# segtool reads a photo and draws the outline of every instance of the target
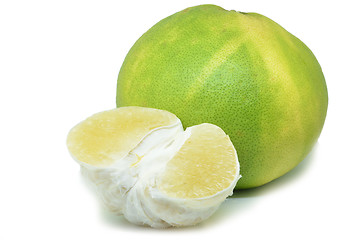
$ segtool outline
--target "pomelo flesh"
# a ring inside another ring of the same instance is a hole
[[[160,21],[139,38],[127,55],[119,73],[117,88],[117,106],[140,106],[164,109],[177,115],[186,127],[206,122],[220,126],[230,137],[237,151],[243,178],[239,180],[236,188],[250,188],[260,186],[282,176],[301,162],[311,150],[320,135],[326,117],[328,98],[325,80],[319,63],[309,48],[301,41],[272,20],[260,14],[229,11],[214,5],[201,5],[183,10]]]
[[[136,224],[160,228],[174,226],[188,226],[197,224],[211,216],[225,199],[231,194],[239,178],[239,164],[235,148],[228,137],[221,128],[215,125],[206,123],[190,127],[184,130],[180,121],[174,114],[162,110],[138,107],[123,107],[94,114],[71,129],[67,138],[67,146],[74,159],[80,164],[83,174],[95,187],[106,207],[114,213],[123,215],[129,221]]]

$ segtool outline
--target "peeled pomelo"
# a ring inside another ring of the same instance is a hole
[[[186,127],[208,122],[221,127],[230,137],[237,151],[243,176],[235,188],[250,188],[260,186],[277,178],[291,170],[306,157],[319,137],[326,117],[328,100],[326,84],[321,68],[316,58],[306,45],[275,22],[260,14],[229,11],[214,5],[201,5],[178,12],[160,21],[140,37],[128,53],[119,73],[117,88],[117,106],[141,106],[167,110],[177,115]]]
[[[212,215],[223,201],[231,194],[239,178],[239,165],[236,152],[228,136],[216,125],[206,123],[188,128],[184,131],[180,120],[173,114],[166,111],[148,108],[136,107],[122,107],[93,115],[72,128],[67,137],[67,146],[72,156],[81,166],[83,175],[93,183],[106,206],[114,213],[121,214],[129,221],[136,224],[147,225],[158,228],[173,226],[185,226],[197,224]]]

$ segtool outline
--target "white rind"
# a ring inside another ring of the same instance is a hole
[[[148,225],[155,228],[163,228],[173,226],[185,226],[194,225],[206,219],[212,215],[226,198],[231,195],[234,188],[240,176],[239,176],[231,183],[229,187],[214,195],[206,198],[190,199],[183,199],[173,198],[160,191],[157,187],[158,176],[162,173],[167,163],[181,147],[191,133],[191,127],[184,132],[180,121],[173,125],[155,129],[146,136],[143,139],[125,158],[121,159],[111,166],[107,167],[96,167],[77,161],[81,166],[83,175],[93,183],[99,195],[107,208],[114,213],[123,215],[130,222],[140,225]],[[140,161],[139,156],[144,156]],[[238,165],[236,169],[239,169],[239,164],[236,159]]]

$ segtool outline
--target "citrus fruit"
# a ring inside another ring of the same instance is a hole
[[[326,84],[320,65],[311,51],[306,45],[275,22],[260,14],[229,11],[214,5],[201,5],[178,12],[160,21],[140,37],[128,53],[120,70],[117,87],[117,106],[141,106],[167,110],[177,115],[186,127],[206,122],[220,126],[230,137],[237,151],[243,176],[235,188],[250,188],[260,186],[287,173],[306,157],[319,137],[325,120],[328,100]]]
[[[171,226],[185,226],[197,224],[212,215],[223,201],[231,194],[239,178],[239,164],[235,149],[229,138],[222,129],[215,125],[206,123],[190,127],[184,130],[180,121],[175,115],[166,111],[148,108],[136,107],[123,107],[98,113],[83,121],[70,130],[67,139],[67,146],[72,156],[81,166],[83,175],[95,185],[98,193],[105,204],[112,212],[124,215],[127,220],[135,224],[146,225],[159,228]]]

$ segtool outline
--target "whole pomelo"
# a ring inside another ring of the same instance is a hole
[[[242,177],[235,188],[248,188],[260,186],[288,172],[306,157],[319,137],[326,117],[328,100],[326,84],[321,68],[315,57],[306,45],[275,22],[260,14],[229,11],[214,5],[201,5],[183,10],[160,21],[145,33],[133,46],[126,57],[119,73],[117,89],[117,106],[141,106],[167,110],[177,115],[186,127],[206,122],[218,125],[229,135],[236,149],[239,158]]]

